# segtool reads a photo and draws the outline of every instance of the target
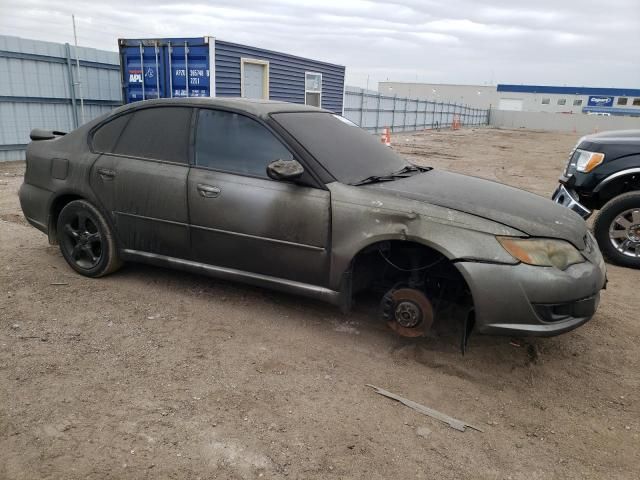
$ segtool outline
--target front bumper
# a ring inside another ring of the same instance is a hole
[[[569,189],[562,184],[560,184],[553,194],[552,199],[554,202],[564,206],[579,214],[586,220],[593,212],[579,202],[578,195],[573,191]]]
[[[600,252],[595,248],[588,261],[573,265],[562,271],[552,267],[540,267],[523,264],[510,265],[472,262],[455,263],[467,281],[472,292],[475,310],[475,330],[484,334],[526,336],[551,336],[560,334],[573,329],[589,321],[595,313],[599,303],[599,293],[606,283],[606,268]]]

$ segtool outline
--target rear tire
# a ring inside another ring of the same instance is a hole
[[[594,221],[594,234],[605,258],[611,262],[619,265],[634,268],[640,268],[640,191],[634,191],[617,196],[605,204]]]
[[[62,255],[70,266],[77,272],[88,277],[100,277],[116,271],[123,264],[118,255],[117,246],[112,232],[103,215],[90,203],[84,200],[74,200],[67,204],[60,213],[57,222],[57,237]]]

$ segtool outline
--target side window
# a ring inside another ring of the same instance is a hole
[[[191,129],[191,108],[177,107],[153,107],[136,111],[128,115],[129,119],[113,148],[112,153],[121,155],[182,163],[188,163],[189,133]]]
[[[131,117],[131,114],[126,114],[118,117],[101,126],[93,135],[93,149],[98,152],[107,153],[114,153],[114,150],[123,130],[126,126]]]
[[[292,160],[293,156],[289,151],[271,132],[258,122],[248,117],[231,112],[201,109],[199,115],[196,140],[195,155],[195,164],[234,173],[268,178],[266,172],[267,165],[277,159]]]

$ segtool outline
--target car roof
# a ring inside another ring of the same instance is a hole
[[[146,100],[132,103],[119,108],[115,111],[118,113],[143,107],[168,106],[213,107],[223,107],[245,112],[252,115],[260,117],[266,117],[273,113],[294,112],[324,112],[331,113],[330,111],[310,106],[280,101],[276,101],[257,99],[251,99],[235,97],[193,97],[189,98],[170,98]]]

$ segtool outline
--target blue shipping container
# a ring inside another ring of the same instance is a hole
[[[151,39],[119,39],[123,103],[158,98],[215,96],[265,98],[292,102],[314,104],[338,113],[342,113],[343,103],[345,67],[268,50],[221,41],[210,37],[193,38]]]

